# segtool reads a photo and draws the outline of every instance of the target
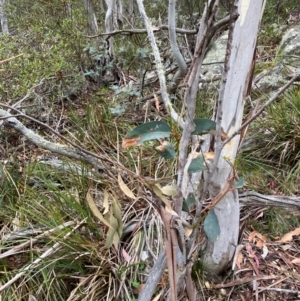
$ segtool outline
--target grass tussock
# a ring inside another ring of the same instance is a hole
[[[299,120],[300,120],[300,95],[297,88],[286,93],[281,100],[271,105],[266,111],[266,113],[254,122],[250,130],[249,135],[252,143],[241,151],[238,161],[238,167],[241,171],[245,171],[252,174],[247,180],[249,185],[258,190],[262,188],[271,193],[280,193],[295,194],[299,193],[300,189],[299,169],[300,147]]]

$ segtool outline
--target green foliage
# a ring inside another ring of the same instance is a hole
[[[211,209],[206,217],[204,221],[203,228],[205,233],[210,240],[211,242],[215,242],[217,239],[220,233],[220,228],[217,216],[216,215],[214,209]]]
[[[208,133],[214,133],[216,129],[216,122],[209,119],[206,119],[201,118],[197,119],[194,119],[195,129],[192,133],[194,135],[200,135]]]
[[[118,97],[122,98],[126,97],[130,97],[135,96],[135,97],[140,96],[140,94],[137,89],[133,88],[130,88],[126,86],[125,87],[121,87],[113,85],[112,87],[111,87],[113,91],[114,89],[115,94],[119,96]]]
[[[169,125],[164,122],[160,121],[154,121],[142,124],[130,131],[126,136],[123,141],[123,147],[136,146],[141,144],[146,141],[164,138],[169,138],[171,133],[171,129]],[[207,119],[194,119],[195,129],[192,133],[192,135],[199,135],[209,133],[215,134],[216,124],[214,121]],[[161,156],[167,159],[173,159],[175,156],[175,149],[169,142],[165,142],[160,146],[155,149]],[[188,170],[190,173],[202,171],[205,167],[204,160],[199,157],[193,159]]]
[[[298,128],[298,124],[300,119],[300,95],[297,89],[285,93],[281,100],[273,104],[268,108],[264,117],[261,117],[254,122],[250,131],[250,138],[254,143],[250,143],[248,147],[242,150],[237,162],[240,167],[247,175],[250,171],[252,175],[248,178],[247,183],[251,182],[261,183],[261,187],[264,189],[271,186],[273,190],[276,189],[283,191],[285,193],[292,193],[299,189],[299,178],[298,176],[300,152],[300,137]],[[257,177],[262,178],[257,181]]]
[[[192,160],[190,165],[188,169],[188,172],[191,173],[199,172],[204,170],[205,168],[206,170],[206,165],[204,160],[202,156],[200,155],[197,156],[197,157]]]
[[[189,193],[186,200],[184,200],[183,204],[183,208],[182,208],[184,211],[189,212],[192,206],[196,203],[196,199],[194,194],[193,193]]]
[[[173,159],[176,157],[176,153],[174,148],[172,144],[167,141],[164,141],[161,145],[155,148],[155,149],[161,157],[172,160]]]
[[[170,137],[171,129],[169,125],[164,122],[158,121],[153,121],[151,122],[145,123],[135,128],[127,134],[124,140],[123,145],[126,146],[139,145],[146,141],[157,139],[166,138]]]
[[[21,260],[21,267],[26,267],[48,250],[56,243],[60,243],[60,248],[51,256],[47,256],[28,271],[14,284],[8,288],[3,296],[3,300],[20,300],[24,298],[28,299],[30,294],[38,299],[53,300],[66,300],[71,292],[79,283],[75,276],[93,275],[95,271],[93,267],[98,265],[102,280],[98,283],[100,288],[110,276],[109,263],[100,252],[99,247],[103,247],[105,235],[101,226],[95,222],[85,200],[86,188],[91,184],[88,176],[82,167],[83,174],[60,172],[45,165],[32,162],[24,172],[26,177],[14,182],[15,189],[19,192],[19,197],[13,201],[8,201],[9,195],[2,195],[4,202],[1,209],[1,221],[6,220],[6,224],[11,225],[11,230],[7,234],[17,236],[14,240],[2,240],[2,253],[26,241],[31,241],[32,237],[25,234],[27,230],[35,229],[42,233],[62,225],[66,222],[73,222],[73,225],[64,228],[58,229],[38,240],[38,244],[32,243],[30,248],[22,249],[22,253],[16,255],[15,259],[10,257],[2,259],[0,263],[1,274],[0,279],[2,284],[12,278],[18,271],[18,260]],[[84,224],[75,231],[73,229],[77,223],[85,220]],[[99,296],[107,294],[107,290],[100,292]],[[8,169],[9,174],[13,175],[13,169]],[[75,295],[80,296],[80,288]]]
[[[82,50],[86,42],[82,32],[86,24],[79,21],[87,18],[82,18],[83,10],[82,5],[78,6],[74,4],[72,7],[72,16],[67,12],[67,8],[63,6],[64,2],[56,0],[50,4],[45,1],[35,1],[33,4],[25,1],[11,1],[8,10],[10,27],[14,27],[18,34],[13,36],[2,36],[0,40],[0,60],[4,60],[10,58],[20,55],[4,64],[4,71],[0,73],[1,77],[0,93],[5,95],[9,99],[16,99],[22,97],[27,94],[28,89],[44,80],[43,87],[39,87],[43,93],[51,93],[53,97],[59,98],[72,92],[79,91],[85,80],[82,74],[78,73],[78,66],[84,63],[82,60]]]

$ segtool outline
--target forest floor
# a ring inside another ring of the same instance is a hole
[[[69,294],[69,300],[79,300],[78,296],[71,298],[72,294],[88,287],[99,297],[91,299],[91,292],[87,293],[84,300],[116,300],[116,293],[105,294],[104,283],[109,284],[111,292],[117,290],[120,300],[133,300],[142,288],[146,273],[154,261],[142,259],[149,256],[147,249],[151,248],[155,257],[163,246],[164,234],[162,223],[157,221],[159,217],[148,199],[146,191],[131,177],[124,178],[125,185],[138,196],[132,201],[120,186],[120,180],[116,175],[110,174],[102,179],[89,175],[89,167],[81,176],[75,171],[58,170],[54,166],[47,167],[39,162],[65,159],[38,148],[28,141],[20,143],[22,136],[5,126],[7,140],[2,155],[5,162],[2,194],[7,206],[1,215],[1,235],[4,255],[10,251],[9,256],[1,256],[2,276],[1,284],[5,285],[11,277],[22,274],[24,269],[31,269],[35,272],[33,276],[28,275],[10,286],[21,294],[31,295],[27,289],[34,290],[31,281],[39,283],[40,273],[50,267],[51,274],[59,273],[54,263],[60,259],[62,267],[73,263],[75,257],[81,256],[80,267],[75,266],[72,272],[78,275],[78,279],[72,278],[68,269],[64,268],[65,278],[62,296]],[[222,275],[213,278],[207,275],[200,263],[195,265],[194,278],[198,291],[199,300],[300,300],[300,231],[299,212],[292,212],[281,209],[252,206],[242,208],[240,237],[233,263]],[[132,99],[128,100],[130,108],[123,116],[113,115],[106,99],[113,99],[113,94],[105,89],[96,92],[91,90],[82,97],[55,104],[46,114],[51,126],[69,137],[76,135],[75,141],[81,145],[116,162],[132,167],[132,171],[143,173],[150,177],[157,172],[163,177],[172,176],[175,164],[167,165],[163,162],[156,162],[157,158],[147,149],[123,151],[121,147],[121,141],[130,128],[148,118],[165,119],[165,115],[155,101],[150,100],[146,106],[137,106]],[[132,232],[119,238],[116,244],[112,244],[110,251],[103,251],[103,242],[96,244],[98,234],[94,232],[103,232],[103,227],[90,215],[91,202],[87,197],[87,188],[101,212],[103,205],[103,190],[111,197],[117,197],[122,216],[124,229]],[[48,230],[69,220],[66,216],[74,220],[89,218],[84,231],[78,232],[70,241],[66,239],[63,251],[45,256],[44,261],[33,265],[30,258],[39,258],[47,249],[47,244],[53,242],[62,243],[61,234],[53,237],[46,235],[41,225]],[[90,270],[90,266],[102,266],[114,266],[113,271],[107,271],[106,277],[115,279],[102,283],[94,278],[94,283],[87,281],[98,274]],[[31,121],[26,125],[50,139],[60,143],[65,143],[62,139]],[[164,290],[168,279],[165,272],[157,289],[156,297]],[[277,196],[282,194],[270,178],[269,186]],[[36,238],[33,233],[34,228],[40,236],[44,232],[44,238]],[[60,285],[48,285],[44,289],[58,289]],[[73,250],[73,256],[64,258],[64,253]],[[25,229],[30,230],[28,235],[19,236]],[[37,239],[30,248],[28,241]],[[156,227],[156,238],[150,233]],[[12,157],[6,156],[10,151],[14,150]],[[88,240],[83,240],[86,233],[90,236]],[[79,202],[84,208],[76,208]],[[100,135],[93,135],[97,129]],[[1,299],[9,300],[3,294]],[[78,244],[75,252],[74,242]],[[97,284],[99,292],[95,293]],[[49,223],[48,218],[55,220]],[[265,186],[260,189],[265,192]],[[258,184],[255,189],[260,190]]]

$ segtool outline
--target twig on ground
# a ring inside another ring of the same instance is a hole
[[[240,206],[240,207],[245,206],[269,206],[280,207],[288,209],[299,209],[300,207],[300,197],[293,196],[271,195],[264,195],[254,191],[249,191],[239,194]]]
[[[38,258],[35,260],[30,264],[24,268],[21,272],[16,275],[10,280],[0,287],[0,293],[11,285],[21,277],[29,270],[34,268],[45,258],[50,256],[60,249],[62,245],[61,243],[57,242],[49,249],[45,252]],[[86,219],[84,219],[62,238],[61,241],[66,240],[71,234],[85,223]]]
[[[258,286],[257,288],[262,291],[262,290],[266,290],[280,292],[288,294],[297,294],[300,292],[297,290],[292,290],[288,289],[276,288],[269,287],[263,288],[265,287],[260,287]]]
[[[281,279],[280,279],[277,281],[273,283],[267,287],[263,288],[259,291],[257,292],[260,293],[268,289],[268,288],[272,288],[271,287],[276,285],[284,281],[290,277],[286,277]],[[258,286],[257,289],[258,291]]]
[[[50,234],[59,230],[61,230],[72,225],[74,225],[74,221],[69,221],[59,226],[49,230],[39,235],[34,238],[27,241],[19,245],[15,246],[9,250],[1,254],[0,255],[0,259],[2,259],[15,254],[19,252],[21,250],[34,244],[40,240],[41,239],[50,235]],[[3,236],[2,241],[10,240],[10,238],[13,234],[9,235],[11,236],[4,237]]]
[[[97,171],[104,171],[104,167],[100,165],[96,158],[104,160],[106,159],[88,151],[77,145],[70,140],[59,133],[46,124],[45,124],[34,118],[24,114],[19,110],[10,106],[1,103],[0,106],[15,110],[20,116],[32,121],[46,128],[63,140],[66,141],[76,149],[71,149],[66,146],[61,144],[48,141],[41,136],[29,129],[22,123],[12,115],[6,111],[0,108],[0,117],[5,119],[5,123],[12,127],[23,134],[26,138],[35,144],[43,148],[77,160],[83,161],[88,163],[94,166]]]
[[[270,280],[278,278],[278,276],[251,276],[253,277],[249,277],[241,279],[236,280],[229,283],[213,284],[210,285],[212,289],[213,288],[217,289],[220,288],[226,288],[243,284],[254,281],[263,280]]]
[[[9,59],[5,59],[1,61],[0,60],[0,64],[5,63],[12,60],[21,56],[23,56],[23,53],[19,54],[13,57],[7,58]]]

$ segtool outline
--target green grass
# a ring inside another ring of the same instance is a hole
[[[3,202],[1,213],[1,222],[6,224],[7,234],[11,235],[16,232],[34,227],[42,233],[62,225],[67,222],[72,222],[72,225],[52,232],[33,243],[22,249],[22,253],[1,259],[0,277],[2,285],[21,271],[58,243],[60,247],[52,255],[46,256],[41,261],[31,268],[18,280],[6,289],[5,295],[1,300],[22,300],[31,294],[39,300],[43,299],[50,300],[66,300],[70,294],[80,283],[86,277],[101,276],[96,283],[99,284],[99,295],[107,295],[107,290],[101,292],[104,288],[104,284],[113,273],[111,257],[106,255],[109,251],[102,249],[107,235],[103,232],[103,227],[93,216],[85,201],[85,196],[87,189],[91,184],[89,179],[86,175],[70,174],[59,175],[57,171],[34,162],[25,170],[26,177],[34,179],[36,185],[28,185],[29,181],[20,180],[13,183],[19,194],[19,199],[8,202],[5,195],[2,196]],[[2,253],[22,243],[31,240],[30,235],[12,240],[2,240]],[[88,294],[80,300],[90,300]],[[24,259],[20,267],[17,262]],[[76,292],[74,301],[79,296]],[[82,222],[80,227],[75,226]],[[59,180],[60,186],[56,185]]]
[[[276,190],[284,193],[291,194],[299,192],[299,175],[300,142],[299,126],[300,114],[300,95],[297,89],[287,92],[278,102],[274,103],[266,110],[266,114],[255,121],[250,127],[249,136],[256,141],[240,153],[237,162],[238,170],[244,174],[251,173],[252,175],[246,182],[254,184],[256,189],[265,191],[274,181],[275,189],[267,189],[272,192]]]
[[[263,217],[258,220],[254,220],[250,221],[251,226],[252,224],[253,229],[266,236],[273,239],[278,239],[287,233],[299,227],[300,225],[299,217],[288,211],[278,208],[270,208],[264,212]]]

